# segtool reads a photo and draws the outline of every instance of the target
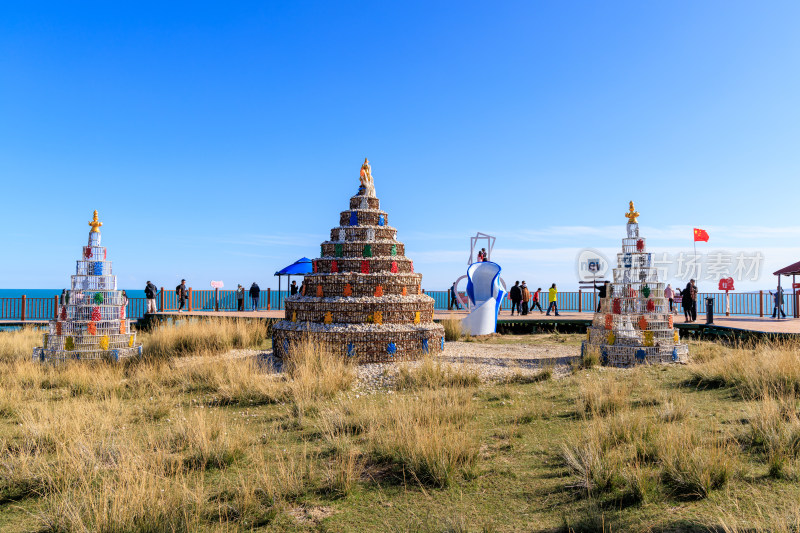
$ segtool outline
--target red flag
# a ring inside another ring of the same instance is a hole
[[[696,242],[701,241],[708,242],[709,238],[709,237],[708,233],[704,230],[702,229],[694,228],[694,241]]]

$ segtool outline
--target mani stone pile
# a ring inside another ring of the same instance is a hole
[[[622,253],[617,254],[617,268],[613,269],[613,282],[610,289],[601,301],[600,311],[595,313],[592,326],[587,330],[587,338],[582,344],[582,356],[589,351],[598,352],[601,364],[611,366],[626,367],[644,363],[684,362],[688,355],[688,346],[680,342],[678,331],[674,329],[673,318],[664,294],[665,284],[658,280],[658,270],[653,264],[652,255],[645,250],[645,239],[639,235],[638,219],[639,213],[635,211],[633,202],[630,202],[627,227],[627,237],[622,240]]]
[[[136,343],[136,333],[131,331],[121,291],[117,290],[116,276],[112,274],[112,263],[107,260],[107,249],[101,246],[100,222],[95,210],[87,244],[83,249],[81,259],[77,260],[76,272],[71,278],[70,290],[66,291],[58,309],[57,318],[49,323],[48,332],[43,335],[43,346],[34,349],[33,358],[38,361],[58,363],[70,360],[98,360],[102,359],[114,361],[142,353],[142,345]]]
[[[358,194],[350,199],[349,209],[340,214],[340,225],[331,230],[331,239],[321,244],[321,257],[312,261],[313,273],[305,276],[300,293],[285,300],[285,319],[273,326],[273,348],[276,355],[283,358],[291,357],[292,346],[305,339],[327,343],[336,353],[360,363],[382,362],[415,359],[427,353],[436,353],[444,350],[444,329],[433,322],[434,300],[421,292],[421,274],[414,273],[413,262],[404,255],[404,245],[396,240],[396,229],[389,226],[387,213],[380,210],[380,201],[376,196],[369,163],[366,159],[362,167]]]

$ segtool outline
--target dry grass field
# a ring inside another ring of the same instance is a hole
[[[29,353],[41,338],[34,331],[0,332],[0,530],[52,532],[261,531],[797,531],[800,526],[800,345],[787,343],[729,347],[708,343],[692,344],[690,365],[641,367],[627,370],[600,368],[591,360],[564,373],[545,369],[534,375],[486,383],[471,371],[432,360],[401,369],[393,389],[365,395],[353,389],[357,369],[331,355],[325,346],[305,342],[279,375],[254,357],[225,357],[232,348],[268,348],[268,331],[258,323],[202,321],[164,327],[144,335],[145,359],[121,365],[77,364],[54,367],[32,362]],[[513,342],[574,344],[578,336],[517,336]],[[481,343],[510,342],[510,338],[486,339]]]

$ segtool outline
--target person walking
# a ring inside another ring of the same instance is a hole
[[[521,307],[522,295],[521,290],[519,285],[520,281],[516,281],[514,286],[510,289],[509,294],[509,298],[512,302],[511,313],[512,317],[516,308],[518,315],[521,314]]]
[[[249,294],[251,298],[252,303],[253,311],[257,311],[259,302],[260,291],[260,287],[258,286],[256,282],[253,282],[249,290]]]
[[[522,315],[528,315],[528,308],[531,296],[530,292],[527,286],[525,281],[523,279],[521,286],[520,286],[522,298]]]
[[[179,301],[179,305],[178,312],[184,312],[185,303],[188,297],[188,289],[185,284],[186,279],[182,279],[180,284],[176,288],[176,294]]]
[[[146,298],[146,302],[147,306],[146,313],[149,314],[157,312],[156,299],[158,291],[157,287],[150,281],[147,281],[146,286],[144,290]]]
[[[594,287],[598,290],[598,299],[597,308],[596,312],[600,312],[602,300],[608,296],[610,287],[610,281],[605,281],[602,286],[597,286],[596,283],[593,283]]]
[[[450,296],[448,306],[448,310],[451,310],[454,306],[457,310],[461,310],[460,309],[457,292],[456,287],[455,281],[451,286],[449,293]]]
[[[669,303],[669,310],[670,314],[673,314],[674,300],[674,292],[670,284],[668,284],[664,292],[664,296],[668,299]]]
[[[238,284],[236,292],[237,306],[237,311],[242,312],[244,311],[244,306],[245,292],[244,287],[240,284]]]
[[[298,285],[297,287],[296,281],[292,281],[290,287],[290,295],[293,296],[297,294],[298,292]]]
[[[780,311],[782,318],[786,318],[786,315],[783,309],[783,300],[784,292],[781,286],[779,284],[776,290],[773,294],[774,301],[774,305],[772,317],[773,319],[777,317],[777,313]]]
[[[540,315],[544,313],[540,301],[541,292],[542,288],[537,288],[537,290],[532,293],[531,299],[530,312],[532,313],[534,308],[538,307],[540,311]]]
[[[549,316],[552,309],[555,311],[555,316],[560,316],[558,311],[557,304],[557,299],[558,291],[555,283],[554,282],[549,290],[549,306],[546,315]]]

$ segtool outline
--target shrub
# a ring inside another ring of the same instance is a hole
[[[433,361],[431,357],[426,357],[417,366],[400,365],[395,385],[398,390],[411,389],[421,389],[428,388],[435,389],[443,387],[468,387],[477,386],[480,381],[477,371]]]
[[[692,429],[684,427],[669,426],[661,432],[659,439],[659,458],[662,468],[662,480],[671,490],[674,495],[686,499],[701,499],[707,497],[712,490],[718,489],[725,485],[732,475],[734,451],[727,443],[717,440],[703,443]]]
[[[239,319],[188,319],[169,324],[163,323],[142,336],[144,358],[151,361],[158,360],[166,360],[177,357],[220,354],[235,348],[258,348],[264,346],[270,337],[268,327],[263,321]]]
[[[444,320],[443,319],[442,323],[445,333],[445,340],[449,342],[452,341],[457,341],[463,337],[465,333],[462,329],[462,324],[460,319],[454,318],[448,318]]]

